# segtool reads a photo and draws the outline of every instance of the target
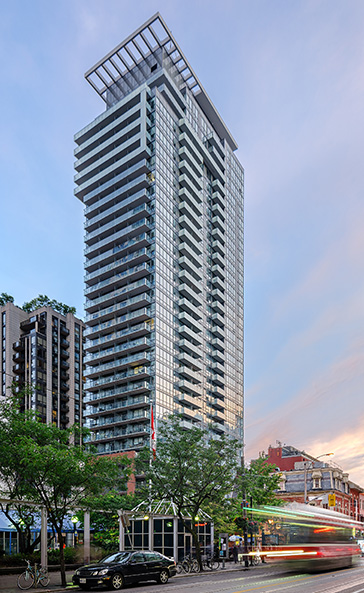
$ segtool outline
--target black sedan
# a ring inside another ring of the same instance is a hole
[[[77,570],[73,576],[73,583],[82,589],[86,590],[96,587],[102,586],[116,590],[122,589],[126,584],[135,583],[141,581],[154,580],[162,584],[167,584],[169,577],[176,575],[176,565],[175,561],[157,552],[145,551],[136,551],[134,552],[119,552],[111,554],[107,556],[95,564],[83,566]]]

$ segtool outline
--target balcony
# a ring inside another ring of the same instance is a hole
[[[184,201],[179,204],[179,211],[181,215],[185,215],[187,216],[192,220],[196,220],[199,227],[197,228],[202,228],[201,218],[202,214],[197,208],[193,208],[185,201]]]
[[[110,389],[102,390],[96,393],[88,393],[84,398],[84,403],[89,403],[103,401],[108,401],[115,400],[115,398],[125,395],[135,394],[140,394],[146,391],[150,391],[150,385],[148,381],[141,381],[139,382],[132,382],[132,383]]]
[[[223,354],[217,349],[213,350],[212,349],[211,355],[214,360],[221,363],[222,365],[225,361],[225,358]]]
[[[197,237],[191,233],[186,229],[181,229],[178,234],[178,236],[182,243],[185,242],[190,245],[190,246],[196,254],[200,255],[202,254],[202,250],[200,246],[198,245],[201,243],[201,239],[200,235],[197,240],[195,237]]]
[[[225,223],[225,216],[224,212],[225,208],[220,205],[219,203],[215,203],[212,207],[212,212],[214,216],[219,216],[223,223],[224,221]]]
[[[211,340],[211,342],[212,346],[219,351],[224,353],[225,349],[224,342],[224,338],[220,338],[216,337]]]
[[[201,383],[201,375],[197,370],[197,372],[187,366],[181,366],[177,369],[180,376],[187,379],[189,381],[194,382],[192,383],[197,384]]]
[[[219,301],[216,300],[211,303],[211,309],[215,312],[222,316],[224,316],[225,312],[224,307]]]
[[[213,240],[211,244],[213,250],[218,253],[223,257],[225,257],[225,254],[226,252],[224,244],[217,240]]]
[[[22,341],[16,341],[13,345],[13,349],[16,351],[20,351],[24,350],[24,342]]]
[[[125,399],[114,402],[114,401],[107,403],[108,402],[98,404],[95,402],[92,409],[87,411],[88,412],[84,415],[88,418],[98,418],[99,416],[106,415],[110,413],[110,411],[117,411],[123,409],[132,409],[144,407],[150,407],[149,395],[140,395],[135,397],[129,397]],[[92,404],[89,405],[92,407]]]
[[[218,325],[223,328],[225,327],[225,321],[223,317],[218,313],[213,313],[211,319],[213,323],[213,324]]]
[[[178,275],[179,279],[180,279],[181,283],[189,285],[196,294],[201,294],[202,290],[201,282],[197,280],[186,270],[181,270]]]
[[[67,327],[63,325],[60,325],[60,332],[61,336],[68,336],[70,333],[69,329],[67,329]]]
[[[194,262],[194,261],[185,256],[183,256],[179,258],[178,262],[181,268],[181,269],[185,269],[194,278],[198,282],[202,281],[202,272],[199,272],[198,268],[195,267]]]
[[[211,223],[214,229],[216,228],[217,229],[221,231],[221,233],[224,233],[225,231],[225,225],[221,218],[217,216],[214,216],[211,221]]]
[[[212,420],[217,420],[224,421],[225,419],[225,414],[223,410],[211,410],[208,415],[209,415]]]
[[[202,396],[203,390],[202,386],[195,384],[194,384],[188,380],[180,380],[177,385],[180,390],[185,391],[194,395],[200,397]]]
[[[221,183],[218,179],[215,179],[212,183],[212,187],[214,191],[218,191],[222,197],[225,197],[225,190]]]
[[[186,339],[181,339],[183,340],[179,340],[178,345],[181,350],[185,351],[191,355],[191,356],[201,358],[201,352],[199,346],[201,344],[197,345],[193,344],[193,343]]]
[[[62,348],[60,350],[60,354],[61,358],[65,359],[69,358],[69,352],[66,350]]]
[[[213,383],[214,384],[220,386],[218,387],[223,387],[225,386],[225,382],[224,377],[216,373],[211,376],[211,380]]]
[[[224,329],[216,325],[213,325],[211,329],[211,334],[212,332],[213,336],[218,338],[221,340],[223,340],[225,338],[225,334]]]
[[[150,362],[150,355],[146,352],[138,352],[135,354],[111,361],[103,364],[99,364],[94,366],[89,366],[85,369],[84,374],[87,378],[97,377],[100,375],[115,369],[117,368],[119,370],[127,367],[131,365],[136,366],[142,365]]]
[[[180,352],[178,356],[178,360],[180,363],[184,363],[186,364],[194,370],[197,371],[201,371],[202,369],[202,363],[201,359],[195,358],[186,352]]]
[[[177,397],[178,400],[182,405],[185,404],[189,406],[194,409],[201,409],[201,403],[195,398],[185,393],[179,393]]]
[[[100,360],[110,358],[115,356],[115,354],[124,352],[131,353],[137,350],[142,350],[151,347],[152,343],[149,339],[145,337],[141,338],[125,342],[125,343],[108,348],[97,351],[98,352],[88,353],[85,357],[85,363],[92,361]]]
[[[211,269],[211,271],[214,277],[218,276],[217,277],[222,281],[226,280],[225,279],[225,273],[223,269],[218,265],[213,265]]]
[[[187,215],[183,215],[179,217],[178,222],[181,228],[182,229],[186,229],[193,237],[196,241],[200,241],[200,231],[202,227],[199,223],[197,219],[193,220],[191,220]]]
[[[178,247],[180,253],[181,255],[186,257],[190,260],[192,261],[196,268],[201,268],[202,264],[202,260],[201,256],[202,252],[198,247],[198,251],[197,251],[187,243],[186,242],[182,242]]]
[[[184,325],[183,325],[179,327],[178,331],[181,337],[185,338],[192,342],[193,345],[197,346],[201,346],[202,344],[202,339],[198,334],[194,332],[188,327]]]
[[[211,367],[214,371],[223,376],[224,376],[225,370],[224,365],[221,363],[217,362],[213,362],[211,365]]]
[[[186,298],[181,298],[183,299],[179,299],[178,304],[181,310],[186,312],[195,319],[197,320],[201,320],[202,318],[201,310],[199,308],[195,303],[190,300]]]
[[[196,320],[193,316],[186,311],[183,311],[178,314],[178,318],[180,322],[184,325],[187,325],[193,332],[197,333],[201,333],[202,331],[202,326],[200,322],[201,321]]]
[[[218,264],[223,270],[225,268],[224,255],[222,255],[218,252],[214,252],[213,254],[212,252],[212,259],[214,264]]]
[[[216,288],[211,291],[211,295],[214,299],[215,300],[219,301],[222,305],[225,305],[225,302],[224,291],[221,291],[219,286],[219,288]]]
[[[183,160],[179,162],[179,170],[181,174],[181,177],[188,177],[189,181],[193,183],[197,191],[201,191],[202,189],[202,180],[201,178],[202,172],[200,169],[199,173],[199,177],[196,173],[196,168],[194,171],[192,168],[188,163],[186,160]]]

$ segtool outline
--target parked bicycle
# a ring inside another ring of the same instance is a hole
[[[42,566],[35,564],[34,569],[31,565],[30,561],[25,560],[27,564],[27,568],[23,573],[18,576],[17,581],[17,585],[19,589],[24,590],[30,589],[31,587],[40,585],[44,587],[48,585],[50,580],[47,568],[43,568]]]
[[[211,571],[219,569],[220,564],[218,559],[214,557],[208,556],[210,555],[206,555],[202,557],[202,566],[203,570],[211,570]]]
[[[183,560],[177,563],[177,574],[196,572],[196,573],[200,572],[200,568],[199,564],[197,560],[192,558],[189,554]]]

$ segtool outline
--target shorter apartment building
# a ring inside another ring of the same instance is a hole
[[[349,478],[349,474],[342,469],[339,465],[331,460],[329,456],[325,455],[316,458],[291,446],[278,444],[277,448],[269,445],[267,462],[276,465],[281,474],[280,489],[276,494],[280,498],[288,502],[298,502],[335,510],[352,517],[359,521],[364,521],[364,489],[353,482]]]
[[[44,306],[29,313],[9,302],[0,307],[0,317],[2,337],[0,398],[8,395],[13,381],[17,384],[18,391],[27,384],[33,388],[23,402],[24,409],[32,409],[36,411],[41,421],[45,423],[52,423],[61,428],[67,428],[76,423],[82,424],[83,357],[84,324],[71,313],[64,315],[48,306]]]

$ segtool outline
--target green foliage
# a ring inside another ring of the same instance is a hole
[[[39,295],[36,298],[24,303],[22,307],[23,310],[29,313],[39,308],[47,306],[64,315],[68,313],[76,314],[76,308],[67,305],[58,301],[49,299],[49,297],[45,295]]]
[[[96,457],[90,447],[79,446],[82,431],[79,427],[62,430],[53,425],[47,425],[37,421],[32,412],[21,412],[21,403],[24,393],[12,396],[0,403],[0,498],[23,500],[31,501],[48,509],[48,519],[57,534],[60,547],[60,560],[63,585],[65,581],[62,526],[67,514],[74,509],[87,508],[95,498],[100,498],[104,493],[114,489],[120,491],[126,488],[126,482],[129,472],[127,458]],[[18,523],[17,529],[22,531]]]
[[[181,427],[181,416],[173,415],[158,426],[158,442],[156,460],[149,465],[150,453],[147,449],[137,460],[137,473],[146,473],[146,484],[143,495],[148,498],[149,490],[148,485],[150,480],[152,497],[156,500],[166,498],[175,503],[178,515],[187,530],[191,532],[196,550],[197,559],[200,560],[200,546],[194,521],[190,523],[184,519],[196,517],[200,509],[204,509],[205,505],[210,504],[216,507],[224,503],[226,495],[232,491],[238,467],[238,458],[239,447],[238,442],[223,436],[217,438],[212,431],[194,427],[186,431]]]
[[[64,550],[64,556],[65,564],[75,564],[77,560],[77,549],[72,547],[65,547]],[[48,552],[48,564],[53,565],[60,565],[60,549],[53,549]]]
[[[0,294],[0,306],[3,306],[8,302],[14,303],[14,297],[4,292]]]
[[[276,471],[276,465],[266,463],[266,457],[261,457],[251,461],[250,466],[246,468],[240,473],[238,483],[238,489],[241,503],[245,498],[249,503],[252,498],[253,506],[269,504],[277,506],[283,503],[276,495],[276,490],[279,490],[280,473]]]

